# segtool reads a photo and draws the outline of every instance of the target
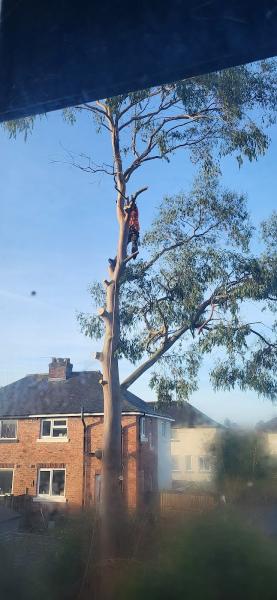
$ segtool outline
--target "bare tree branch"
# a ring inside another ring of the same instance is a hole
[[[174,250],[180,247],[190,243],[194,239],[201,238],[206,235],[212,230],[218,227],[219,223],[220,222],[216,222],[201,233],[195,233],[198,231],[200,224],[194,229],[193,234],[189,237],[164,248],[161,251],[157,252],[155,256],[143,266],[140,269],[138,273],[131,276],[129,280],[134,280],[140,277],[142,273],[144,273],[148,270],[166,253]]]
[[[273,343],[268,341],[262,334],[255,330],[251,328],[250,327],[250,332],[254,334],[262,340],[268,347],[275,348],[277,349],[277,343]]]
[[[172,100],[165,104],[161,102],[158,108],[150,112],[145,114],[133,115],[129,120],[125,122],[120,125],[119,130],[120,131],[134,122],[145,121],[144,126],[146,126],[147,127],[150,122],[153,118],[154,117],[158,115],[172,107],[177,103],[177,100]]]
[[[101,126],[105,128],[110,132],[111,132],[111,128],[112,127],[108,126],[112,124],[112,120],[109,115],[107,111],[94,105],[90,105],[90,104],[85,103],[81,105],[79,105],[75,108],[77,108],[81,110],[86,110],[95,114],[96,115],[100,115],[106,119],[109,123],[109,125],[106,124],[103,120],[102,118],[101,122]]]
[[[205,140],[212,131],[212,129],[208,130],[204,135],[197,139],[192,141],[188,141],[174,145],[159,154],[153,156],[149,156],[152,151],[158,144],[158,138],[154,142],[155,137],[160,131],[164,125],[160,125],[152,134],[147,145],[145,149],[132,163],[124,172],[124,177],[127,184],[130,178],[134,171],[138,168],[145,162],[158,159],[164,159],[167,155],[171,154],[180,148],[193,146],[194,145],[201,144],[201,142]]]
[[[145,361],[130,374],[121,384],[121,388],[126,389],[130,387],[135,381],[158,361],[182,336],[185,332],[190,331],[190,326],[186,322],[172,335],[166,339],[160,347]],[[212,297],[201,303],[196,312],[194,319],[196,323],[199,319],[199,318],[210,304]]]
[[[215,308],[215,304],[213,303],[211,303],[211,312],[209,316],[204,322],[202,325],[200,325],[198,329],[198,333],[199,335],[212,319],[214,312]]]
[[[131,199],[132,201],[136,201],[137,197],[142,193],[143,193],[143,192],[148,190],[148,186],[144,186],[144,187],[139,189],[138,191],[131,195]]]

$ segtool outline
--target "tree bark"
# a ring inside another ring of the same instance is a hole
[[[111,119],[111,130],[116,176],[116,181],[118,194],[116,208],[119,230],[117,256],[109,267],[110,280],[104,282],[106,289],[106,307],[98,311],[105,324],[105,332],[103,348],[101,358],[103,379],[102,381],[104,401],[104,425],[101,502],[101,520],[102,558],[114,558],[118,555],[122,530],[123,508],[123,499],[121,487],[122,463],[121,440],[121,395],[117,352],[120,336],[119,300],[120,290],[120,280],[126,264],[128,233],[128,216],[124,209],[125,197],[125,183],[122,173],[122,167],[119,144],[117,123]]]
[[[105,322],[105,335],[102,358],[104,409],[103,463],[102,468],[101,512],[102,558],[116,557],[119,547],[119,534],[118,525],[121,519],[122,509],[122,499],[120,478],[121,474],[121,403],[118,364],[115,354],[117,343],[117,337],[119,333],[118,318],[118,293],[115,280],[107,288],[107,314],[102,317]]]

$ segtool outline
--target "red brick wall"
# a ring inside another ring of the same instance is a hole
[[[139,438],[138,433],[138,418],[135,415],[131,416],[122,416],[122,473],[123,477],[122,486],[124,496],[126,503],[130,507],[135,507],[137,504],[137,467]],[[95,476],[101,474],[101,459],[98,459],[94,456],[86,455],[85,483],[86,497],[85,501],[87,505],[94,504],[95,496]],[[88,453],[93,452],[102,447],[103,431],[103,417],[86,417],[85,421],[87,426],[86,441],[86,445]]]
[[[66,485],[65,494],[67,501],[71,507],[80,507],[84,496],[86,505],[94,504],[95,496],[95,476],[101,473],[101,460],[88,454],[102,448],[103,428],[103,417],[86,417],[86,445],[87,453],[85,458],[83,452],[83,425],[80,417],[68,417],[68,442],[46,441],[37,441],[40,437],[40,426],[41,420],[37,418],[18,420],[18,442],[0,442],[0,468],[14,467],[13,492],[16,496],[27,493],[37,496],[37,477],[39,468],[66,468]],[[150,442],[140,443],[139,426],[139,417],[132,415],[122,417],[122,450],[123,478],[122,487],[127,506],[134,507],[140,503],[142,490],[139,484],[141,471],[144,470],[144,489],[146,489],[151,476],[153,486],[156,487],[157,475],[157,460],[156,456],[157,440],[157,419],[146,418],[147,433],[151,427],[154,450],[150,448]]]
[[[40,436],[40,419],[29,419],[19,420],[17,434],[18,438],[18,442],[0,442],[0,467],[10,464],[14,465],[13,492],[16,496],[26,493],[26,488],[30,495],[37,496],[37,481],[38,469],[43,466],[45,468],[52,468],[64,466],[66,469],[66,497],[69,503],[73,506],[80,506],[82,502],[83,468],[83,426],[80,418],[70,418],[68,421],[68,442],[46,441],[37,441]]]

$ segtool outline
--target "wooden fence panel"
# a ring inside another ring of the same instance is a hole
[[[162,513],[176,512],[180,513],[189,512],[205,512],[214,508],[218,503],[218,502],[215,496],[211,494],[188,494],[184,492],[164,491],[160,493],[160,508]]]

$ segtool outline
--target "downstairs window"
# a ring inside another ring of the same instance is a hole
[[[38,496],[55,497],[65,497],[65,469],[39,469],[38,486]]]
[[[0,496],[13,494],[12,493],[13,481],[13,470],[11,469],[7,469],[3,468],[5,469],[0,469]]]

